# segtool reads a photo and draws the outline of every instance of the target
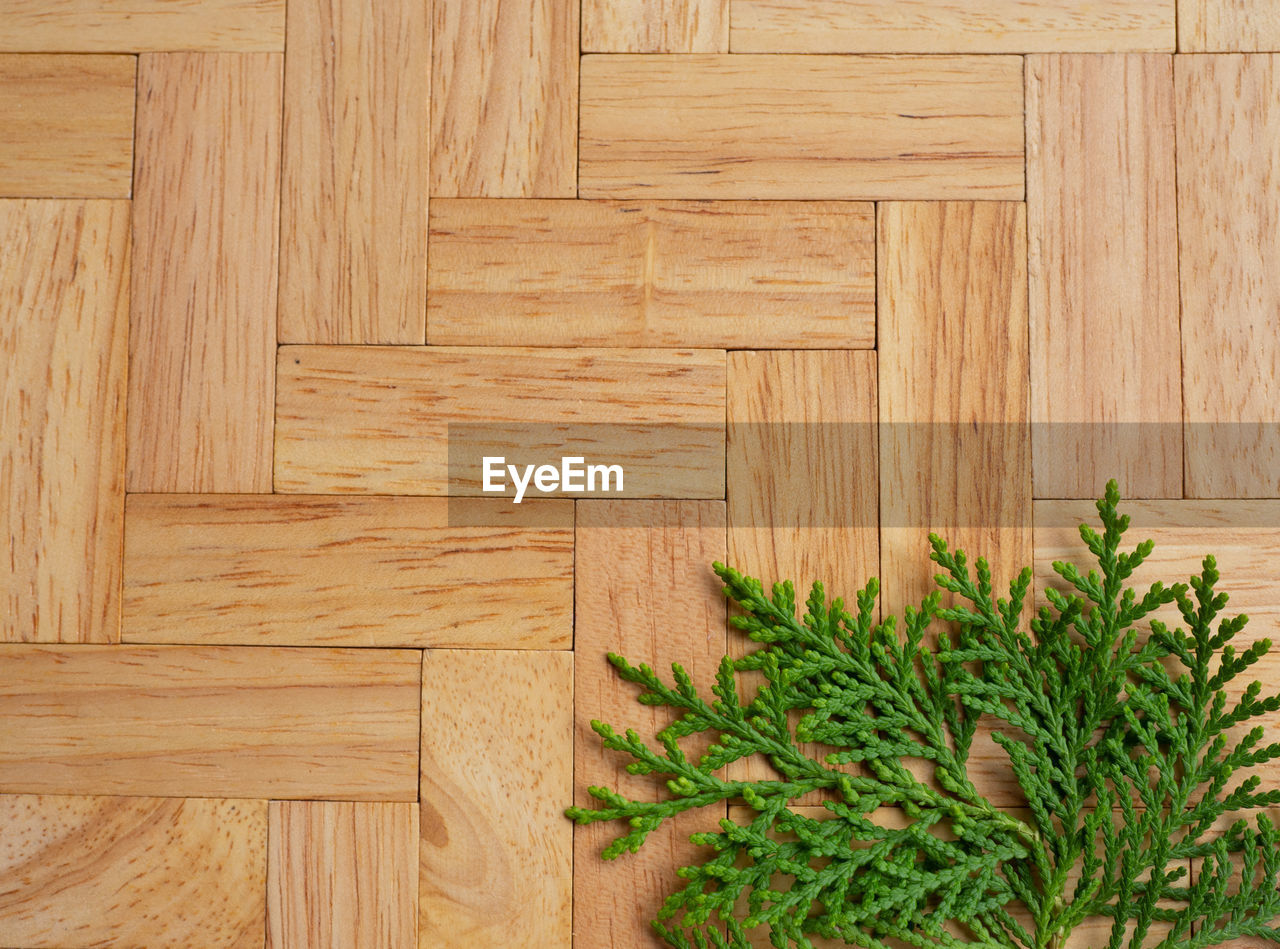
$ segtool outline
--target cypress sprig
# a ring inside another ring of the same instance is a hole
[[[737,659],[723,658],[710,696],[701,695],[684,669],[673,664],[671,682],[614,654],[608,657],[622,679],[639,686],[641,703],[672,708],[678,716],[650,742],[593,721],[606,747],[631,757],[628,772],[664,779],[667,793],[636,801],[601,786],[589,789],[599,806],[566,810],[579,823],[620,820],[629,826],[602,853],[607,860],[637,850],[662,823],[685,811],[740,803],[751,818],[691,837],[709,853],[704,863],[678,869],[683,886],[670,893],[653,926],[675,949],[749,949],[748,931],[764,927],[774,947],[812,947],[816,936],[874,949],[904,944],[922,949],[1058,949],[1087,918],[1110,919],[1108,949],[1200,949],[1245,936],[1280,944],[1280,832],[1262,810],[1280,804],[1280,789],[1263,789],[1251,769],[1280,757],[1257,720],[1280,710],[1280,695],[1263,696],[1259,682],[1227,690],[1269,651],[1266,638],[1238,651],[1232,643],[1248,618],[1222,616],[1227,600],[1212,556],[1189,582],[1137,591],[1126,584],[1154,549],[1150,540],[1121,551],[1128,524],[1113,481],[1097,505],[1102,530],[1080,526],[1097,568],[1053,564],[1069,592],[1045,589],[1046,606],[1023,625],[1032,573],[1022,570],[1003,599],[995,597],[989,565],[930,537],[939,590],[902,615],[875,622],[876,580],[858,593],[852,613],[815,583],[802,616],[790,582],[772,588],[717,562],[726,595],[742,609],[731,622],[760,647]],[[990,803],[969,778],[969,754],[981,720],[986,720],[1023,797],[1025,820]],[[769,761],[776,779],[730,780],[727,765],[753,756]],[[820,791],[829,815],[818,821],[796,801]],[[713,742],[696,760],[687,757],[682,740],[708,734]],[[1184,623],[1172,629],[1151,614],[1172,604]],[[804,744],[826,745],[830,752],[815,758]],[[744,695],[744,671],[760,674]]]

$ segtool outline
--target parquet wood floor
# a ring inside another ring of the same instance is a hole
[[[1255,638],[1280,632],[1280,0],[22,0],[0,0],[0,582],[0,946],[22,949],[265,947],[276,949],[644,949],[658,945],[646,924],[690,850],[687,819],[630,860],[599,861],[604,828],[574,829],[561,812],[592,784],[630,781],[587,723],[660,723],[608,669],[606,650],[658,665],[680,660],[704,686],[737,642],[709,564],[722,559],[765,579],[823,580],[840,595],[882,576],[886,614],[930,589],[924,535],[936,528],[1010,573],[1083,553],[1073,528],[1115,476],[1163,577],[1187,575],[1212,550]],[[564,448],[625,468],[629,484],[616,496],[486,499],[473,466],[480,454],[532,456]],[[1021,804],[989,742],[975,753],[975,779],[1002,804]]]

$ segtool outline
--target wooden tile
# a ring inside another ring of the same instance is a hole
[[[1245,613],[1251,621],[1233,642],[1238,652],[1264,636],[1273,639],[1280,622],[1280,606],[1275,593],[1280,587],[1280,500],[1236,500],[1216,501],[1174,500],[1170,501],[1125,501],[1120,508],[1132,518],[1124,549],[1129,550],[1148,537],[1155,542],[1154,551],[1129,582],[1141,592],[1157,579],[1168,586],[1200,574],[1205,555],[1215,555],[1221,577],[1217,588],[1230,596],[1223,617]],[[1098,528],[1098,515],[1091,502],[1042,502],[1035,503],[1035,565],[1037,590],[1051,584],[1060,590],[1065,586],[1052,570],[1053,560],[1072,562],[1083,569],[1097,564],[1078,535],[1078,525],[1083,522]],[[1280,647],[1273,646],[1270,653],[1226,687],[1228,694],[1237,699],[1254,678],[1264,682],[1263,695],[1275,694],[1280,676]],[[1265,788],[1280,785],[1280,762],[1271,762],[1260,770]],[[1158,615],[1168,623],[1186,627],[1175,607],[1167,607]],[[1280,714],[1261,719],[1273,737],[1280,728]],[[1237,739],[1247,731],[1247,727],[1234,733]]]
[[[418,653],[412,650],[292,649],[268,647],[54,646],[0,645],[0,731],[8,736],[0,749],[0,792],[75,794],[89,788],[103,794],[361,800],[413,800],[416,793],[417,706],[419,683]]]
[[[0,944],[33,947],[98,946],[186,947],[195,945],[246,948],[261,947],[264,929],[267,823],[266,802],[200,799],[0,795]]]
[[[285,0],[63,0],[6,0],[0,19],[0,52],[39,52],[54,50],[97,53],[120,52],[160,52],[174,50],[262,52],[284,51]]]
[[[1274,330],[1280,308],[1280,283],[1275,278],[1275,261],[1280,258],[1280,148],[1280,55],[1178,57],[1175,61],[1184,408],[1186,428],[1185,494],[1189,497],[1280,497],[1280,338]]]
[[[731,352],[729,359],[728,451],[727,478],[729,561],[737,568],[763,580],[767,585],[790,578],[804,595],[815,581],[821,581],[829,594],[853,602],[854,593],[879,572],[878,542],[877,382],[874,352]]]
[[[628,775],[624,769],[630,758],[604,749],[589,725],[594,718],[620,729],[633,728],[648,740],[671,719],[668,711],[638,704],[635,687],[620,680],[606,660],[606,652],[619,652],[634,663],[647,663],[670,678],[670,663],[679,662],[707,695],[726,647],[725,602],[710,563],[725,558],[725,507],[719,502],[592,501],[579,502],[576,586],[574,800],[581,807],[592,803],[585,788],[602,784],[636,797],[668,793],[655,778]],[[647,946],[654,941],[649,924],[665,896],[680,885],[675,869],[710,855],[688,843],[689,833],[714,830],[724,810],[694,811],[653,833],[639,853],[604,862],[599,852],[627,827],[596,824],[574,830],[574,933],[577,946]]]
[[[6,366],[0,386],[0,526],[8,540],[8,555],[0,558],[0,641],[111,642],[119,636],[119,554],[123,531],[125,370],[128,309],[128,202],[92,201],[2,200],[0,206],[0,358]]]
[[[1021,205],[997,203],[961,204],[887,204],[879,210],[879,372],[881,552],[884,612],[897,613],[935,588],[927,533],[933,529],[974,558],[987,556],[998,585],[1004,585],[1031,560],[1031,525],[1027,347],[1028,343],[1025,214]]]
[[[1113,477],[1127,496],[1182,497],[1181,381],[1172,66],[1169,55],[1142,56],[1032,56],[1027,65],[1028,195],[1034,485],[1036,496],[1051,498],[1097,498]]]
[[[573,660],[570,653],[427,650],[423,665],[420,879],[418,945],[426,949],[469,949],[474,946],[569,947],[572,888],[572,825],[562,814],[572,793]]]
[[[844,57],[705,55],[593,55],[582,57],[580,191],[582,197],[877,199],[1022,198],[1024,153],[1022,60],[1015,57]]]
[[[605,345],[714,347],[871,348],[874,344],[874,209],[863,203],[586,201],[461,199],[436,201],[432,207],[429,265],[429,342],[448,344],[557,346]]]
[[[352,949],[413,946],[417,943],[418,839],[418,807],[417,803],[271,801],[267,892],[267,945],[270,949],[340,947]]]
[[[1280,50],[1280,3],[1275,0],[1178,0],[1179,50],[1187,52],[1255,52]]]
[[[584,52],[638,53],[727,53],[729,49],[730,0],[583,0],[582,17],[582,47]]]
[[[425,339],[425,278],[427,191],[430,31],[430,3],[369,3],[365,0],[294,0],[289,9],[288,55],[285,59],[279,341],[302,343],[423,343]]]
[[[627,497],[649,491],[672,497],[723,497],[724,354],[720,351],[402,347],[282,347],[279,354],[276,459],[276,490],[287,492],[366,493],[442,495],[449,489],[450,425],[470,426],[462,435],[455,429],[455,467],[475,476],[454,491],[480,494],[481,454],[500,456],[518,464],[541,463],[575,451],[593,463],[622,464]],[[459,455],[476,463],[462,466]]]
[[[431,63],[431,194],[452,197],[575,197],[576,190],[579,6],[577,0],[433,0],[433,45]]]
[[[526,502],[519,506],[498,499],[451,503],[476,507],[475,519],[494,526],[450,526],[450,502],[442,498],[357,498],[208,495],[204,496],[131,495],[127,511],[123,638],[132,642],[159,643],[397,646],[443,645],[520,648],[570,648],[572,640],[573,514],[570,501]]]
[[[47,55],[0,55],[0,142],[0,197],[83,197],[128,198],[131,193],[135,80],[135,58],[131,56]],[[0,13],[0,50],[5,47],[4,39],[9,13],[7,9]]]
[[[1082,3],[1077,0],[985,0],[979,5],[958,0],[756,0],[732,0],[731,47],[735,53],[995,53],[1174,50],[1175,40],[1175,0],[1110,0],[1105,4]]]
[[[139,65],[138,154],[133,226],[133,297],[130,338],[128,487],[129,491],[208,492],[270,492],[271,456],[282,57],[278,54],[171,53],[141,56]]]
[[[828,598],[842,598],[854,609],[856,592],[879,573],[876,368],[874,352],[736,352],[729,354],[727,467],[728,563],[770,586],[777,581],[792,580],[802,602],[816,580],[823,583]],[[732,763],[728,772],[737,779],[762,780],[780,777],[762,757]],[[731,631],[728,650],[736,657],[754,648],[746,637]],[[816,746],[806,746],[816,758],[828,752]],[[818,796],[805,796],[804,802],[820,800]]]

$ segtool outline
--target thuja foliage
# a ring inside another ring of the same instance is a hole
[[[677,871],[685,884],[670,894],[653,925],[677,949],[746,949],[749,929],[763,928],[774,947],[811,947],[816,936],[865,947],[1058,947],[1085,921],[1096,917],[1094,946],[1197,949],[1245,936],[1280,944],[1280,834],[1262,810],[1280,801],[1246,770],[1280,756],[1280,745],[1263,743],[1263,728],[1248,724],[1280,707],[1280,697],[1261,697],[1260,685],[1234,685],[1270,648],[1265,639],[1237,651],[1231,643],[1247,618],[1221,618],[1226,601],[1212,556],[1189,582],[1134,591],[1126,582],[1153,550],[1150,540],[1122,553],[1127,523],[1113,482],[1097,505],[1103,530],[1080,527],[1097,569],[1053,564],[1067,592],[1045,589],[1048,605],[1022,624],[1032,574],[1024,569],[1003,599],[995,597],[989,567],[931,538],[939,590],[896,620],[875,621],[876,582],[859,592],[852,612],[815,585],[801,617],[789,582],[766,594],[760,582],[717,563],[727,596],[742,608],[732,622],[760,647],[738,659],[724,658],[711,695],[701,695],[679,664],[669,684],[647,667],[609,656],[622,678],[641,687],[640,702],[677,711],[652,744],[593,721],[606,746],[631,757],[630,773],[665,777],[667,793],[638,801],[600,786],[589,790],[600,806],[567,811],[579,823],[625,820],[629,828],[603,851],[605,859],[636,851],[661,824],[690,809],[708,808],[708,827],[735,802],[751,816],[693,836],[707,860]],[[969,761],[981,727],[1026,801],[1021,808],[997,808],[975,785]],[[734,781],[730,764],[754,756],[769,760],[776,778]],[[1151,615],[1170,603],[1182,616],[1175,629]],[[826,814],[796,805],[809,792],[822,792]],[[803,745],[812,741],[829,748],[815,758]],[[702,735],[700,756],[685,752]]]

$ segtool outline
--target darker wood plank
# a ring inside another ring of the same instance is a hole
[[[606,652],[618,652],[634,663],[646,663],[669,676],[671,662],[679,662],[707,695],[726,647],[725,603],[710,565],[725,555],[725,507],[719,502],[582,501],[578,507],[574,732],[574,803],[589,806],[588,786],[604,785],[634,796],[663,796],[666,789],[651,777],[629,776],[624,769],[629,757],[605,750],[589,723],[596,718],[622,730],[633,727],[648,740],[671,720],[669,710],[643,706],[635,701],[635,688],[621,681],[606,660]],[[644,946],[654,941],[649,924],[665,896],[679,885],[674,869],[710,855],[689,844],[689,833],[716,829],[724,809],[693,811],[652,833],[641,852],[605,863],[599,851],[626,828],[599,823],[574,829],[574,941],[580,946]]]

